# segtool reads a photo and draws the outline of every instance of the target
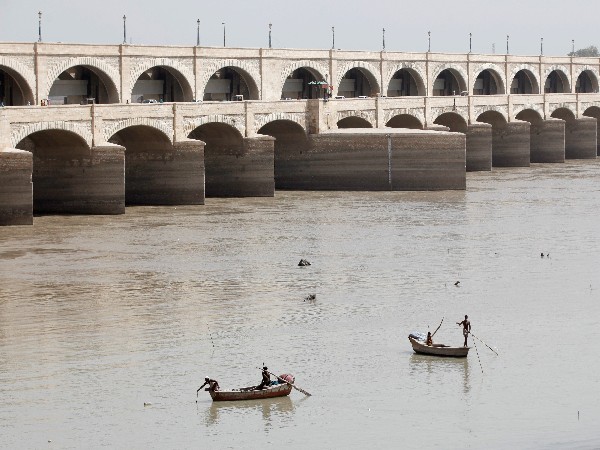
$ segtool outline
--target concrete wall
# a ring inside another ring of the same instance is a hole
[[[89,156],[75,159],[42,159],[34,156],[33,173],[34,195],[33,206],[35,213],[84,214],[121,214],[125,213],[124,147],[107,144],[108,145],[93,147]]]
[[[288,152],[285,162],[281,164],[281,177],[286,188],[293,189],[320,190],[428,190],[465,189],[466,184],[465,161],[465,136],[459,133],[399,130],[348,130],[309,135],[308,151]]]
[[[490,171],[492,167],[492,126],[486,123],[475,123],[468,126],[466,137],[466,171]]]
[[[243,138],[242,149],[227,147],[205,153],[206,181],[206,195],[213,197],[273,197],[275,192],[274,171],[274,138],[267,136],[258,136],[250,138]]]
[[[0,225],[29,225],[33,224],[33,200],[32,180],[31,176],[33,168],[33,158],[30,152],[14,149],[5,149],[0,152]]]
[[[565,157],[568,159],[592,159],[596,158],[597,150],[597,123],[595,118],[585,117],[566,122],[565,141]]]
[[[502,127],[493,126],[492,139],[492,165],[498,167],[530,167],[530,126],[529,122],[514,121],[509,123]]]
[[[539,123],[532,123],[530,131],[530,161],[533,163],[561,163],[565,161],[565,124],[564,120],[551,119],[544,120]]]

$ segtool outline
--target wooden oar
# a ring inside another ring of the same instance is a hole
[[[302,389],[278,376],[271,372],[267,370],[268,371],[266,372],[275,377],[281,381],[291,386],[295,389],[299,391],[307,396],[311,396],[312,394]],[[264,369],[259,368],[258,369],[262,371]]]
[[[499,356],[499,354],[491,347],[482,340],[476,336],[471,332],[469,332],[469,334],[482,343],[497,355]]]
[[[433,337],[437,332],[441,326],[445,317],[444,316],[440,324],[432,335],[432,339]]]

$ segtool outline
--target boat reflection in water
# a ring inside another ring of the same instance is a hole
[[[265,429],[270,428],[272,419],[282,420],[286,420],[292,417],[295,409],[294,403],[289,396],[268,399],[224,402],[213,402],[209,408],[207,408],[206,421],[207,425],[214,425],[218,424],[225,418],[239,418],[241,415],[245,417],[260,412],[265,423]]]
[[[410,370],[411,374],[431,383],[443,384],[448,382],[448,378],[456,377],[458,381],[462,381],[465,395],[471,390],[469,358],[442,358],[435,356],[413,353],[410,357]]]

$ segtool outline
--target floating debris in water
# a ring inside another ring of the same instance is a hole
[[[299,263],[298,262],[298,266],[310,266],[311,264],[308,260],[304,259],[301,259]]]

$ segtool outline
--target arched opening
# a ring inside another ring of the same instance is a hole
[[[81,181],[85,177],[86,165],[85,160],[89,160],[91,152],[89,147],[82,137],[70,131],[51,129],[32,133],[23,139],[16,145],[17,149],[25,150],[33,153],[33,170],[32,174],[33,194],[33,213],[64,213],[75,212],[68,206],[80,201],[85,191],[85,184]]]
[[[539,89],[537,81],[535,75],[531,71],[524,69],[517,71],[511,83],[510,94],[539,94]]]
[[[575,121],[575,116],[573,112],[569,109],[567,108],[559,108],[552,112],[551,117],[563,120],[566,122],[571,122]]]
[[[193,100],[193,92],[191,86],[184,76],[180,72],[173,68],[165,66],[155,66],[141,73],[133,87],[131,95],[131,103],[184,102]]]
[[[407,114],[400,114],[391,118],[386,124],[387,127],[394,128],[419,129],[423,129],[423,126],[419,119],[411,115]]]
[[[62,72],[53,83],[48,94],[48,103],[54,105],[100,103],[98,104],[119,103],[119,98],[118,93],[114,83],[107,74],[97,68],[89,66],[74,66]]]
[[[425,86],[419,74],[415,70],[406,68],[397,71],[390,81],[387,92],[387,97],[414,96],[425,96]]]
[[[519,112],[515,117],[515,118],[519,120],[526,121],[533,125],[538,125],[542,124],[543,120],[542,116],[536,111],[530,109],[526,109]],[[532,131],[533,133],[533,128]]]
[[[223,67],[214,73],[208,81],[204,90],[203,101],[220,101],[243,100],[259,100],[258,88],[252,78],[245,70],[235,67]]]
[[[324,97],[324,92],[327,88],[315,83],[325,81],[322,75],[314,69],[307,67],[302,67],[293,71],[286,79],[282,88],[281,99],[315,99]]]
[[[0,105],[7,106],[21,106],[35,103],[32,91],[23,77],[17,72],[4,66],[0,66]]]
[[[133,205],[164,204],[160,202],[151,201],[152,196],[149,191],[159,184],[165,167],[164,162],[170,155],[173,149],[169,139],[163,132],[153,127],[142,125],[135,125],[123,129],[117,132],[110,138],[108,142],[125,147],[125,201],[127,205]]]
[[[274,149],[274,167],[275,185],[276,189],[292,189],[295,185],[294,180],[298,175],[294,169],[298,157],[308,150],[308,138],[304,129],[298,124],[294,122],[286,120],[278,120],[268,123],[259,129],[257,134],[268,135],[275,138]]]
[[[374,76],[368,71],[362,68],[352,68],[346,72],[340,82],[338,89],[337,95],[348,98],[363,97],[369,97],[374,96],[379,93],[379,86]]]
[[[544,93],[566,93],[570,92],[570,88],[568,80],[566,76],[562,71],[558,70],[553,70],[546,79],[544,87]]]
[[[356,128],[373,128],[370,122],[363,118],[354,116],[350,116],[342,119],[337,122],[337,129]]]
[[[598,81],[594,73],[590,70],[584,70],[578,77],[575,88],[577,93],[598,93]]]
[[[445,69],[435,79],[433,87],[433,96],[446,96],[459,95],[466,92],[468,93],[466,88],[466,84],[459,72],[454,69]]]
[[[597,156],[600,156],[600,108],[594,106],[589,108],[584,111],[583,116],[595,118],[597,121]]]
[[[475,81],[473,88],[473,95],[491,95],[504,94],[504,88],[503,84],[502,79],[499,74],[492,70],[488,69],[479,73]]]
[[[466,134],[468,129],[468,125],[464,118],[460,115],[452,112],[447,112],[449,113],[444,113],[437,117],[434,122],[436,124],[448,127],[451,132],[460,132]]]
[[[224,183],[234,183],[238,176],[235,170],[240,168],[232,162],[244,153],[244,144],[243,137],[237,129],[230,125],[224,123],[212,122],[198,127],[190,133],[188,137],[192,139],[196,139],[205,142],[204,154],[205,158],[205,188],[206,196],[220,197],[225,196],[230,196],[231,186],[224,187]]]
[[[534,110],[530,109],[526,109],[519,112],[515,117],[518,120],[529,122],[530,126],[530,161],[534,163],[541,163],[564,162],[564,140],[560,139],[564,136],[557,134],[564,130],[564,126],[558,121],[545,122],[541,114]]]

